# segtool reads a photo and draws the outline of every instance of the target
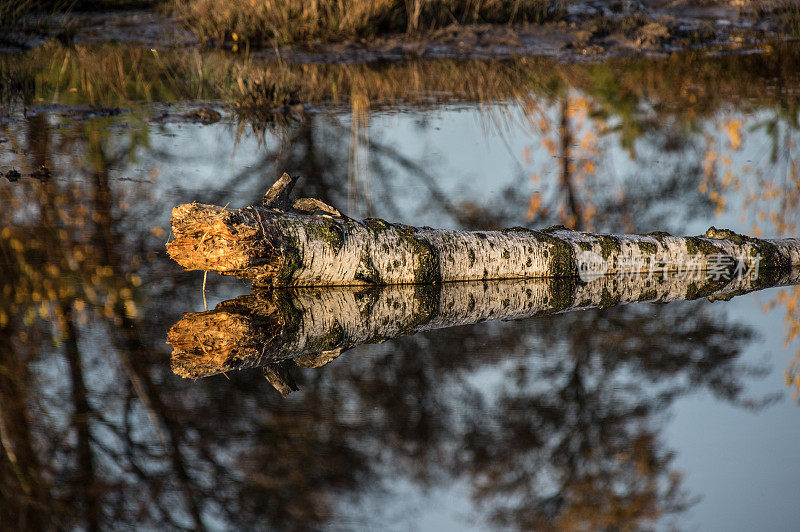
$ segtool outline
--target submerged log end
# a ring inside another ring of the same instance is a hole
[[[215,309],[196,313],[186,313],[168,332],[167,343],[172,345],[172,370],[176,375],[186,378],[199,378],[260,365],[270,356],[269,346],[281,336],[285,321],[278,309],[269,300],[246,296],[232,301],[220,303]]]
[[[271,258],[274,254],[274,250],[261,227],[250,220],[246,220],[246,215],[242,210],[232,211],[217,206],[192,203],[177,206],[172,210],[171,227],[175,238],[167,244],[167,250],[170,257],[187,270],[213,270],[223,274],[251,278],[269,274],[272,269]]]
[[[239,316],[224,312],[207,311],[199,313],[188,313],[169,330],[167,343],[173,345],[172,362],[172,369],[175,374],[184,378],[202,378],[238,368],[240,359],[253,355],[252,349],[248,349],[246,340],[251,330],[246,320]]]

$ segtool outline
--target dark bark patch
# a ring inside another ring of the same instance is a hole
[[[441,295],[441,284],[435,285],[419,285],[415,286],[414,291],[415,311],[411,313],[409,321],[401,325],[400,330],[400,335],[412,334],[416,332],[417,328],[426,324],[439,314],[440,301]]]
[[[545,253],[545,257],[549,257],[548,274],[549,277],[569,277],[576,276],[578,272],[575,251],[571,243],[549,234],[549,230],[538,232],[533,232],[534,236],[539,240],[550,244],[549,248]]]
[[[380,274],[375,267],[368,255],[364,255],[359,264],[355,273],[354,278],[369,284],[380,285],[384,284],[384,283]]]
[[[360,315],[365,319],[367,319],[372,315],[374,307],[377,303],[384,288],[377,286],[373,286],[360,291],[354,294],[354,297],[358,306]]]
[[[727,255],[724,251],[704,237],[686,237],[685,240],[687,253],[691,255],[701,255],[705,256],[714,255]]]
[[[413,257],[414,263],[414,283],[419,284],[431,284],[440,283],[442,279],[440,262],[440,258],[438,252],[431,243],[424,238],[415,235],[415,228],[401,224],[392,224],[402,241],[410,247]]]
[[[646,290],[642,291],[638,298],[638,301],[651,301],[657,298],[657,293],[655,289],[649,289],[651,290]]]
[[[548,283],[550,296],[549,301],[550,310],[545,310],[545,313],[556,311],[564,310],[573,306],[575,301],[575,295],[577,284],[575,278],[559,277],[551,277]]]
[[[342,226],[335,221],[325,217],[319,217],[320,221],[313,223],[306,224],[306,232],[309,236],[324,241],[336,254],[340,251],[344,242],[344,230]]]
[[[722,239],[726,239],[738,245],[742,246],[748,243],[752,245],[751,255],[756,256],[760,255],[759,270],[759,278],[761,273],[761,268],[770,269],[774,268],[787,269],[791,267],[789,258],[782,254],[776,245],[768,241],[736,233],[728,229],[718,229],[713,226],[707,230],[705,236],[709,238]]]
[[[621,251],[621,244],[618,238],[608,235],[597,235],[597,239],[600,245],[601,250],[601,254],[604,260],[608,260],[610,256],[618,255]]]
[[[289,286],[292,284],[291,280],[294,273],[302,267],[302,261],[299,253],[298,246],[289,244],[282,249],[280,265],[272,278],[272,284],[276,287]]]

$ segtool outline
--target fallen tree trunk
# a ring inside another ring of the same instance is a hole
[[[172,371],[183,377],[199,378],[233,370],[265,366],[268,378],[283,394],[292,388],[274,365],[292,359],[297,366],[316,367],[333,360],[343,351],[364,343],[377,343],[406,334],[491,320],[508,320],[589,308],[604,308],[637,301],[663,302],[704,297],[724,299],[759,289],[800,283],[800,269],[772,271],[756,278],[740,277],[727,280],[709,278],[704,272],[630,277],[599,277],[587,283],[577,278],[560,278],[505,281],[369,287],[306,288],[264,290],[221,303],[214,310],[187,314],[171,328],[167,341],[173,346]]]
[[[254,286],[323,286],[405,284],[435,284],[439,282],[576,276],[588,273],[614,275],[627,272],[648,273],[689,270],[712,271],[730,276],[737,270],[762,275],[764,271],[800,265],[800,239],[758,239],[711,227],[703,236],[677,237],[662,232],[643,235],[609,235],[572,231],[561,226],[540,230],[513,228],[500,231],[450,231],[392,223],[379,219],[353,220],[315,199],[301,199],[291,204],[288,197],[296,179],[285,174],[267,194],[263,204],[235,210],[193,203],[173,208],[171,224],[175,239],[166,245],[171,258],[187,269],[212,271],[254,280]]]

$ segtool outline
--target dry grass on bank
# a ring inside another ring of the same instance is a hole
[[[315,40],[340,40],[350,38],[367,38],[389,33],[419,31],[444,27],[453,24],[543,22],[563,17],[565,0],[252,0],[234,1],[198,0],[175,0],[172,11],[204,42],[220,42],[228,40],[243,40],[258,44],[296,44],[309,43]]]
[[[620,115],[636,113],[642,101],[657,100],[664,112],[702,116],[719,111],[720,106],[736,101],[755,106],[773,106],[779,103],[791,110],[800,105],[800,74],[797,69],[800,53],[792,42],[777,46],[767,55],[712,56],[695,52],[675,55],[661,61],[641,58],[616,59],[600,63],[564,64],[549,58],[518,58],[502,61],[446,59],[419,59],[395,62],[328,64],[304,63],[289,64],[259,61],[224,52],[183,49],[156,51],[119,45],[93,46],[65,46],[52,40],[45,45],[18,56],[0,57],[0,105],[16,100],[28,105],[55,103],[70,106],[90,105],[112,107],[151,102],[175,102],[189,100],[223,100],[242,110],[269,109],[297,102],[316,105],[347,105],[356,97],[374,107],[397,104],[412,105],[440,104],[444,102],[496,102],[525,98],[529,95],[554,96],[566,88],[592,94]],[[781,87],[765,90],[765,79],[781,79]]]

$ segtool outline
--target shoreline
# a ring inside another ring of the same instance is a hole
[[[264,60],[297,63],[344,63],[399,60],[417,58],[500,59],[516,57],[547,57],[563,62],[582,62],[634,56],[663,57],[675,52],[700,51],[729,54],[760,52],[771,43],[793,41],[791,37],[782,33],[777,15],[758,18],[735,7],[710,6],[691,8],[679,6],[668,10],[641,11],[631,14],[572,13],[566,20],[536,24],[481,24],[457,25],[413,34],[401,33],[379,35],[369,39],[352,38],[339,41],[311,41],[300,45],[258,46],[229,39],[222,42],[204,43],[177,20],[153,10],[131,10],[84,12],[48,17],[40,22],[40,30],[36,32],[8,31],[0,43],[0,53],[18,53],[33,49],[53,39],[74,45],[93,45],[113,42],[134,47],[219,49]]]

